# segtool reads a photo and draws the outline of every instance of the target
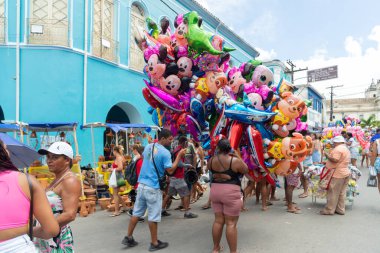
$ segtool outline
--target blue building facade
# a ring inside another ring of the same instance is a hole
[[[258,52],[235,34],[222,22],[194,1],[188,0],[135,0],[0,0],[0,120],[11,120],[25,122],[77,122],[81,125],[93,122],[126,123],[141,123],[152,124],[151,117],[147,111],[148,105],[140,92],[144,86],[142,69],[145,64],[142,53],[134,41],[135,35],[146,29],[145,18],[150,17],[158,23],[165,16],[172,22],[177,14],[195,10],[202,16],[204,28],[225,38],[227,46],[237,48],[231,54],[232,64],[237,65],[258,56]],[[85,163],[91,162],[91,136],[89,130],[77,130],[79,149]],[[95,129],[96,155],[103,155],[104,129]],[[170,28],[174,31],[173,23]]]

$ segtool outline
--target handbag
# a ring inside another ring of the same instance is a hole
[[[332,177],[335,172],[335,169],[324,167],[320,175],[319,188],[324,190],[328,190],[329,188]]]
[[[376,177],[374,178],[370,176],[369,177],[367,181],[367,186],[370,187],[377,187],[377,179]]]
[[[26,177],[28,182],[30,193],[30,202],[29,219],[29,230],[28,234],[30,238],[31,241],[33,241],[33,198],[33,186],[29,176],[29,173],[26,173]]]
[[[161,178],[158,171],[158,170],[155,163],[153,154],[154,150],[155,143],[154,142],[152,149],[152,154],[151,154],[154,167],[157,174],[158,179],[160,188],[160,190],[164,191],[167,187],[167,182],[165,172],[164,174]]]

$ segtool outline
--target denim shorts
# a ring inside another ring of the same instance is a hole
[[[146,209],[148,212],[148,221],[153,222],[161,222],[162,200],[162,193],[160,189],[155,189],[144,184],[140,183],[137,190],[136,203],[135,201],[133,212],[133,216],[141,217],[145,215]]]
[[[380,157],[377,157],[374,164],[374,167],[378,175],[379,173],[380,175]]]

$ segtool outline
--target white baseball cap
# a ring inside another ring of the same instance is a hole
[[[38,153],[42,155],[46,155],[49,153],[60,155],[64,155],[71,159],[73,159],[73,150],[71,146],[68,143],[59,141],[60,142],[54,142],[53,145],[52,143],[48,149],[42,149],[38,150]]]
[[[331,140],[335,143],[344,143],[345,141],[344,137],[340,135],[335,137]]]

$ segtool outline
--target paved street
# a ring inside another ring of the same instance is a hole
[[[363,176],[359,179],[360,195],[356,197],[352,208],[348,207],[345,216],[336,215],[332,216],[322,216],[317,213],[324,206],[325,200],[318,199],[316,204],[311,204],[311,197],[302,200],[297,197],[301,190],[294,192],[295,200],[302,209],[303,214],[296,214],[286,213],[283,200],[275,202],[267,212],[262,212],[259,205],[255,205],[254,200],[250,199],[247,205],[249,210],[241,215],[238,226],[239,237],[238,248],[240,253],[260,252],[305,253],[327,253],[334,252],[357,253],[371,253],[380,252],[379,228],[380,224],[380,197],[377,188],[366,188],[368,170],[363,170]],[[148,252],[148,247],[150,242],[149,231],[147,223],[138,224],[134,237],[139,242],[138,246],[132,249],[126,249],[120,242],[126,233],[129,217],[126,213],[114,218],[108,217],[109,213],[105,211],[99,211],[86,218],[78,217],[72,225],[77,253],[93,252]],[[184,220],[182,212],[171,210],[172,216],[164,218],[159,227],[159,239],[170,242],[169,247],[161,252],[202,253],[211,252],[212,247],[211,228],[213,220],[213,214],[211,209],[204,211],[199,207],[207,200],[205,196],[192,206],[192,211],[200,215],[198,219]],[[223,252],[229,252],[227,243],[223,235],[222,245],[226,248]],[[283,189],[277,189],[278,197],[283,198]],[[176,207],[179,201],[174,201],[171,207]]]

